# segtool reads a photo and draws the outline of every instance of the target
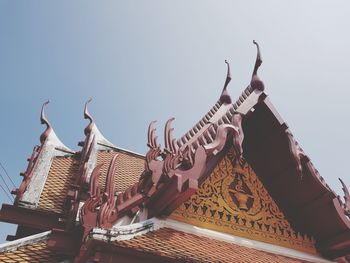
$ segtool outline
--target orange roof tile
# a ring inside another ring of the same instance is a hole
[[[234,262],[279,263],[293,263],[308,262],[302,260],[290,258],[285,256],[273,254],[266,252],[222,241],[212,239],[178,231],[168,228],[161,228],[161,229],[139,236],[137,236],[130,240],[116,242],[115,245],[120,248],[126,248],[149,254],[164,256],[164,260],[181,260],[181,262],[211,262],[230,263]]]
[[[58,213],[62,213],[65,199],[69,185],[74,182],[74,178],[76,177],[78,172],[79,164],[78,160],[73,156],[66,157],[55,157],[53,160],[46,182],[42,193],[39,201],[38,208],[42,210],[46,210]]]
[[[9,263],[14,263],[19,262],[23,263],[28,262],[32,263],[34,262],[57,263],[70,258],[64,255],[59,254],[48,249],[46,241],[39,241],[39,242],[19,247],[16,250],[0,253],[0,262]]]
[[[101,189],[105,189],[105,184],[107,173],[108,168],[111,160],[115,154],[118,154],[116,167],[116,172],[114,178],[115,185],[116,189],[116,192],[122,192],[126,190],[130,186],[137,182],[138,182],[140,176],[144,169],[144,158],[140,156],[137,156],[133,154],[125,152],[107,151],[99,151],[97,157],[97,164],[105,163],[101,170],[101,175],[99,179]]]

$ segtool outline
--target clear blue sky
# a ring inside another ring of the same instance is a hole
[[[350,55],[350,4],[346,1],[291,1],[287,2],[277,1],[40,1],[8,1],[0,0],[0,162],[4,164],[18,187],[21,179],[18,172],[25,171],[26,161],[44,128],[39,123],[39,109],[44,100],[50,99],[47,114],[57,134],[68,147],[78,151],[77,142],[84,138],[83,129],[87,123],[82,116],[83,104],[89,97],[93,98],[90,110],[104,136],[118,146],[142,153],[146,152],[146,132],[148,123],[156,118],[160,136],[166,120],[174,115],[175,135],[180,136],[196,122],[217,100],[223,85],[226,72],[225,59],[230,60],[232,77],[229,89],[233,98],[237,97],[249,82],[255,58],[255,48],[252,44],[253,39],[258,40],[262,48],[263,62],[260,73],[272,101],[290,127],[296,138],[322,175],[333,189],[343,195],[337,178],[341,176],[350,188],[350,174],[348,164],[349,135]],[[8,225],[0,224],[0,240],[15,230]],[[5,195],[0,191],[0,202],[7,202]]]

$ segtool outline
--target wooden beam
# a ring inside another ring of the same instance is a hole
[[[53,214],[41,211],[34,210],[26,208],[17,207],[12,205],[3,204],[0,211],[0,221],[24,226],[38,229],[43,230],[50,230],[53,228],[64,228],[64,223],[59,220],[60,216],[56,214]]]

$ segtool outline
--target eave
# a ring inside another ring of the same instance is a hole
[[[147,235],[155,233],[155,240],[162,237],[157,237],[156,231],[169,231],[196,239],[201,241],[206,240],[211,242],[211,244],[220,244],[232,249],[236,249],[240,247],[244,249],[250,250],[250,253],[258,253],[261,257],[262,262],[265,262],[267,253],[271,255],[278,255],[284,259],[292,259],[293,262],[313,262],[326,263],[331,262],[318,256],[294,250],[236,236],[202,228],[172,220],[165,219],[152,218],[143,222],[125,226],[115,227],[110,230],[96,228],[92,230],[87,239],[84,247],[81,249],[80,254],[76,259],[77,262],[84,262],[88,260],[99,260],[103,262],[110,260],[116,261],[126,259],[130,262],[153,262],[179,262],[185,255],[191,256],[190,252],[186,249],[189,244],[186,240],[177,240],[176,242],[184,243],[183,247],[172,248],[172,250],[178,249],[178,259],[172,258],[167,254],[161,251],[151,253],[147,250],[137,249],[143,247],[147,248],[147,244],[141,242],[145,239],[150,241],[154,240]],[[133,242],[133,238],[140,240],[139,246],[127,246],[129,241]],[[222,254],[221,259],[227,262],[231,259]],[[171,236],[167,236],[170,242],[174,242]],[[212,249],[209,245],[207,248],[202,248],[210,251]],[[121,245],[117,245],[120,241]]]
[[[287,124],[283,120],[274,108],[269,99],[267,98],[258,103],[254,108],[254,112],[245,118],[243,124],[243,128],[245,135],[245,139],[243,145],[244,155],[274,199],[278,204],[292,224],[305,233],[315,237],[319,251],[328,257],[335,258],[346,255],[345,253],[349,253],[350,245],[348,232],[350,231],[350,220],[345,216],[345,212],[337,196],[328,186],[292,136]]]
[[[64,228],[65,221],[60,220],[60,218],[57,214],[40,211],[32,209],[24,208],[6,204],[3,204],[0,211],[0,221],[6,222],[8,223],[15,224],[32,228],[45,231],[46,230],[57,229]]]

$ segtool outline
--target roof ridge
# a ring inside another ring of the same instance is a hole
[[[132,155],[138,157],[146,158],[145,157],[145,155],[134,151],[129,150],[125,148],[114,146],[112,148],[112,146],[101,143],[97,143],[100,145],[108,147],[112,150],[116,150],[116,151]],[[101,151],[110,151],[107,149],[103,150]]]
[[[177,140],[177,144],[180,148],[181,147],[184,145],[202,129],[210,118],[210,117],[214,115],[222,105],[222,101],[221,103],[219,99],[214,105],[198,122],[187,132],[180,138]]]
[[[0,253],[4,252],[11,251],[15,250],[20,247],[38,242],[43,241],[48,239],[51,233],[51,231],[46,231],[41,233],[40,233],[29,236],[12,241],[10,241],[6,243],[0,244]]]
[[[187,147],[194,145],[195,150],[198,147],[195,142],[199,140],[204,142],[204,144],[211,143],[215,138],[216,131],[218,126],[222,124],[230,124],[232,120],[232,117],[240,106],[244,103],[247,98],[253,93],[254,89],[250,84],[241,94],[238,98],[235,103],[231,104],[223,104],[219,99],[215,104],[192,128],[181,137],[177,140],[177,144],[180,148],[184,149]],[[224,105],[230,107],[227,107],[226,111],[221,114],[221,116],[216,116],[217,121],[214,123],[210,121],[217,113]],[[199,138],[208,128],[209,132],[201,138]],[[210,126],[205,127],[207,123]],[[194,139],[197,135],[197,140]]]
[[[257,48],[257,53],[256,60],[253,71],[251,80],[249,85],[243,91],[236,101],[235,103],[231,104],[231,99],[227,91],[227,86],[231,79],[230,67],[227,61],[225,60],[226,65],[227,63],[227,74],[223,90],[221,95],[219,99],[209,111],[187,132],[176,142],[179,148],[185,149],[187,147],[191,147],[193,143],[195,149],[198,147],[195,142],[197,140],[192,140],[192,138],[199,134],[203,130],[202,134],[208,129],[210,128],[209,133],[202,138],[204,144],[212,142],[215,137],[216,133],[217,126],[224,123],[228,124],[231,123],[233,115],[238,108],[253,92],[255,90],[262,92],[264,91],[264,85],[258,76],[257,72],[262,63],[260,48],[257,42],[253,39],[253,43]],[[223,105],[233,105],[229,108],[218,119],[216,123],[209,122],[216,114]],[[213,123],[215,127],[206,127],[204,126],[209,123]],[[189,145],[188,145],[190,141],[194,141]]]

